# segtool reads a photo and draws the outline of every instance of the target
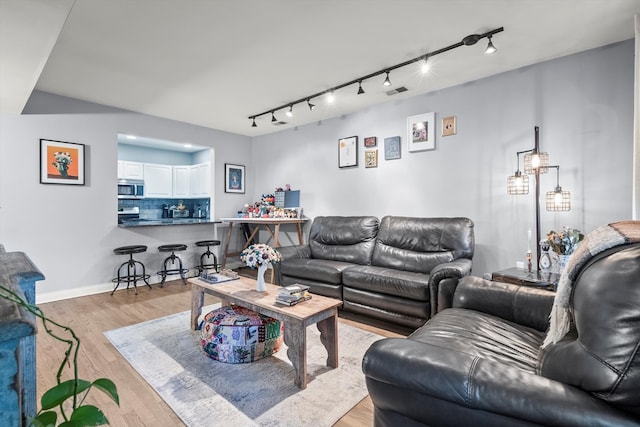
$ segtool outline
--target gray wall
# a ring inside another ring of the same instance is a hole
[[[110,290],[116,266],[125,260],[111,253],[115,247],[132,244],[147,244],[150,250],[140,256],[157,281],[156,271],[165,255],[157,252],[157,245],[168,243],[185,243],[191,246],[183,258],[189,266],[195,265],[197,251],[191,243],[214,236],[214,226],[208,225],[122,229],[117,227],[116,169],[117,155],[117,132],[123,132],[167,140],[186,141],[213,149],[211,161],[215,168],[212,174],[212,215],[220,217],[233,215],[237,208],[237,195],[224,193],[224,162],[233,162],[251,167],[251,138],[224,132],[134,113],[103,111],[98,107],[45,93],[36,93],[28,115],[4,114],[0,115],[0,159],[4,160],[0,173],[0,241],[8,251],[22,251],[28,254],[47,278],[37,286],[38,302]],[[39,183],[39,138],[86,144],[86,186],[44,185]]]
[[[634,44],[631,40],[494,76],[481,80],[404,100],[398,100],[341,117],[255,138],[253,144],[253,167],[254,198],[286,183],[301,191],[301,203],[307,216],[348,215],[467,216],[475,222],[476,244],[473,273],[477,275],[514,266],[517,261],[524,261],[528,245],[527,230],[535,227],[535,202],[533,184],[529,196],[506,195],[506,179],[516,171],[516,152],[534,147],[534,125],[540,126],[541,149],[550,153],[551,163],[560,165],[560,185],[572,193],[572,211],[557,213],[541,211],[541,234],[566,226],[588,231],[604,223],[631,218],[632,196]],[[406,117],[428,112],[436,112],[436,151],[407,152]],[[339,170],[337,163],[337,139],[354,135],[359,137],[359,167]],[[363,138],[378,136],[378,168],[364,168]],[[401,135],[402,157],[398,160],[384,161],[383,138]],[[440,137],[440,119],[452,115],[457,116],[457,136]],[[557,174],[553,171],[541,177],[541,193],[554,190]]]

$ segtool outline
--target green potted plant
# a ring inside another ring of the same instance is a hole
[[[119,407],[119,398],[116,385],[108,378],[100,378],[93,381],[89,381],[79,378],[77,360],[80,341],[73,330],[50,319],[36,306],[30,304],[12,290],[4,286],[0,286],[0,297],[19,305],[41,320],[45,332],[56,340],[66,343],[67,347],[62,361],[56,375],[57,384],[44,392],[41,398],[39,410],[34,418],[30,421],[30,425],[37,427],[57,426],[62,427],[77,427],[107,425],[109,421],[101,410],[94,405],[84,404],[87,395],[91,389],[96,389],[106,393]],[[66,366],[72,366],[74,378],[62,381],[62,375]],[[71,338],[61,336],[60,331],[67,333]]]

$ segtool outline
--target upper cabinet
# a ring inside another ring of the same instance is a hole
[[[191,185],[191,166],[173,166],[173,197],[187,198],[191,196],[190,183]]]
[[[211,178],[210,163],[206,163],[188,166],[176,166],[144,163],[145,190],[145,197],[150,198],[193,198],[210,197]]]
[[[144,163],[145,189],[145,197],[152,198],[171,198],[173,195],[173,185],[172,166],[168,165],[154,164]]]
[[[117,175],[118,179],[144,179],[144,163],[130,161],[118,160],[118,165]]]
[[[211,193],[211,168],[210,163],[204,163],[191,166],[190,171],[190,185],[191,197],[210,197]]]

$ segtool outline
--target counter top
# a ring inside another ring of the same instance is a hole
[[[183,225],[206,224],[211,224],[222,223],[218,220],[201,218],[164,218],[154,220],[146,219],[128,220],[121,224],[117,224],[119,228],[125,228],[149,226],[160,226]]]

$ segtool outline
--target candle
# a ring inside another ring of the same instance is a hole
[[[531,241],[532,235],[531,228],[529,228],[528,231],[528,251],[530,254],[531,250]]]

